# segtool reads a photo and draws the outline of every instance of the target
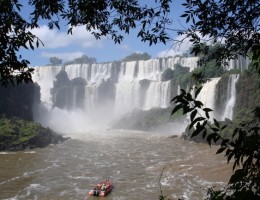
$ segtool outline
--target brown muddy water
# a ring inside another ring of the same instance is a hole
[[[92,199],[97,200],[101,199],[108,200],[158,200],[160,193],[160,181],[163,194],[173,200],[182,197],[185,199],[203,199],[206,194],[206,188],[213,186],[224,186],[231,174],[231,170],[232,166],[226,164],[226,161],[223,155],[216,155],[216,147],[211,148],[205,144],[199,144],[183,140],[179,138],[169,138],[169,136],[156,133],[137,132],[131,131],[107,130],[109,131],[94,131],[86,133],[75,133],[70,135],[72,139],[61,144],[57,145],[52,145],[46,148],[14,153],[0,152],[0,199],[21,200],[35,199],[44,200],[73,200]],[[114,186],[112,192],[106,197],[89,197],[85,194],[92,188],[92,186],[102,180],[107,178],[111,180]]]

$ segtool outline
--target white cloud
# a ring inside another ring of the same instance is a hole
[[[82,56],[83,54],[84,56],[84,53],[80,51],[76,52],[66,53],[55,53],[43,52],[41,53],[41,57],[49,58],[52,57],[57,57],[63,60],[63,62],[74,60],[76,58],[78,58]]]
[[[121,49],[128,51],[132,50],[131,49],[127,44],[124,44],[117,46]]]
[[[143,54],[145,52],[138,50],[136,50],[135,53],[139,54]]]
[[[102,41],[100,40],[96,40],[94,36],[89,32],[85,30],[84,26],[77,27],[73,29],[73,34],[68,34],[65,32],[60,31],[56,29],[51,30],[45,25],[44,25],[37,29],[33,29],[31,32],[40,38],[43,43],[45,48],[58,48],[67,47],[71,45],[79,45],[84,48],[93,47],[101,47],[102,45]],[[42,47],[41,45],[40,48]]]
[[[193,44],[193,43],[189,41],[189,37],[188,39],[185,35],[178,35],[174,40],[172,47],[166,50],[164,50],[158,53],[157,56],[158,57],[164,57],[173,56],[178,54],[179,55],[187,52]],[[209,44],[211,43],[211,40],[209,40],[209,37],[205,36],[206,37],[202,37],[200,33],[197,33],[197,34],[200,38],[200,40]]]
[[[179,35],[181,36],[177,36],[174,40],[177,42],[174,42],[171,48],[167,49],[162,51],[157,54],[157,57],[164,57],[173,56],[178,54],[182,54],[188,51],[189,49],[192,45],[192,44],[187,37],[186,39],[184,35]],[[182,41],[183,42],[178,42],[178,41]]]

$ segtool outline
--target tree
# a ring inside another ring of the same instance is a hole
[[[234,1],[224,0],[219,1],[207,0],[203,1],[199,0],[186,0],[186,3],[183,4],[186,8],[185,14],[181,16],[186,18],[186,22],[191,22],[191,26],[187,31],[178,32],[186,35],[194,45],[192,51],[196,56],[200,56],[199,65],[204,66],[211,62],[215,62],[216,66],[220,67],[224,65],[227,59],[233,59],[240,55],[250,57],[252,61],[252,67],[256,68],[259,75],[260,73],[260,27],[259,22],[260,18],[259,1],[249,0],[238,0]],[[189,91],[181,90],[181,94],[172,99],[175,104],[172,114],[180,110],[185,114],[189,113],[191,122],[189,128],[192,137],[199,135],[210,144],[220,142],[220,147],[217,153],[225,152],[228,161],[234,160],[233,168],[234,172],[229,181],[227,189],[217,190],[210,188],[208,191],[208,199],[260,199],[260,128],[259,124],[260,116],[260,108],[256,107],[253,112],[254,116],[252,120],[244,120],[240,125],[233,130],[233,134],[231,139],[223,137],[221,134],[226,127],[214,118],[211,124],[209,113],[213,110],[204,107],[202,103],[196,99],[200,91],[205,80],[202,72],[193,75],[197,82],[193,91],[195,90],[195,99]],[[212,51],[209,50],[209,45],[218,43],[220,41],[222,42]],[[207,38],[205,43],[200,36]]]
[[[63,64],[62,63],[62,59],[56,57],[52,57],[48,60],[50,60],[50,65],[54,65],[55,66]]]
[[[4,86],[10,82],[14,84],[14,77],[19,85],[22,81],[28,82],[32,81],[31,73],[33,72],[33,68],[28,67],[30,62],[19,55],[19,50],[23,48],[29,49],[33,49],[41,44],[44,45],[39,38],[32,34],[31,30],[40,26],[38,22],[45,20],[51,30],[55,27],[59,28],[60,19],[64,20],[70,27],[67,32],[72,34],[74,27],[80,26],[85,26],[86,30],[90,31],[98,40],[103,36],[110,36],[115,43],[120,43],[123,38],[123,33],[129,34],[130,29],[136,28],[139,24],[140,29],[138,35],[144,41],[150,41],[151,44],[158,41],[165,43],[168,37],[165,31],[165,24],[169,23],[167,16],[170,10],[170,0],[163,0],[155,1],[156,5],[153,7],[141,4],[138,0],[74,0],[54,0],[50,1],[44,0],[31,0],[26,2],[17,0],[0,0],[0,42],[0,81]],[[21,13],[24,4],[28,4],[32,9],[29,19],[25,18]]]
[[[85,56],[87,55],[82,55],[81,57],[77,58],[74,59],[74,60],[66,62],[65,64],[64,62],[64,66],[72,64],[92,64],[97,62],[96,58]]]
[[[129,55],[122,59],[122,61],[126,62],[129,61],[134,61],[143,60],[147,60],[151,59],[151,56],[147,53],[133,53]]]
[[[199,0],[186,0],[186,3],[183,4],[186,8],[185,14],[181,16],[186,18],[186,22],[191,22],[190,28],[184,31],[179,32],[179,34],[185,34],[194,45],[192,52],[197,56],[202,54],[207,56],[200,60],[201,65],[202,64],[214,59],[217,63],[220,66],[225,63],[226,59],[230,59],[237,58],[238,55],[248,56],[252,58],[253,65],[260,71],[259,65],[260,49],[260,28],[259,23],[260,17],[260,2],[253,0],[237,0],[233,1],[227,0],[216,1],[212,0],[207,0],[203,1]],[[217,48],[215,52],[209,52],[209,46],[202,43],[202,38],[203,36],[207,43],[216,43],[221,42],[221,45]]]

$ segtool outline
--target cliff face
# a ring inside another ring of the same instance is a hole
[[[256,106],[260,106],[260,78],[254,73],[249,72],[251,71],[245,71],[245,72],[241,74],[236,87],[237,91],[237,99],[236,103],[235,112],[236,113],[243,111],[247,111],[251,112]]]
[[[40,101],[40,88],[37,84],[29,83],[28,84],[22,83],[24,84],[16,85],[14,86],[10,84],[6,87],[0,86],[0,115],[4,115],[8,117],[13,117],[15,116],[20,117],[27,120],[33,120],[33,113],[34,105],[39,103]]]

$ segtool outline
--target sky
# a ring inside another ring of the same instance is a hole
[[[86,31],[84,27],[78,27],[73,29],[73,35],[67,34],[68,26],[62,21],[60,25],[60,30],[57,29],[49,30],[46,22],[42,21],[39,28],[31,30],[35,35],[39,37],[44,44],[44,46],[40,45],[39,49],[31,50],[21,49],[20,53],[22,54],[24,58],[30,60],[30,66],[40,66],[49,64],[49,58],[54,56],[62,59],[63,62],[70,61],[83,55],[96,58],[98,63],[102,62],[117,61],[135,52],[146,52],[152,56],[152,58],[165,57],[186,52],[190,46],[188,42],[184,43],[180,48],[173,45],[173,42],[168,42],[165,46],[162,42],[155,45],[149,46],[149,43],[141,42],[141,38],[137,38],[137,30],[132,30],[129,35],[124,35],[124,41],[120,44],[115,44],[111,39],[104,37],[100,40],[96,40],[92,34]],[[180,17],[180,15],[184,13],[184,8],[181,6],[182,0],[173,0],[170,17],[173,19],[172,28],[179,28],[186,25]],[[25,5],[22,10],[24,17],[29,17],[25,15],[31,12],[31,8]],[[171,36],[175,39],[180,39],[176,32],[171,32]],[[143,0],[148,6],[153,0]]]

